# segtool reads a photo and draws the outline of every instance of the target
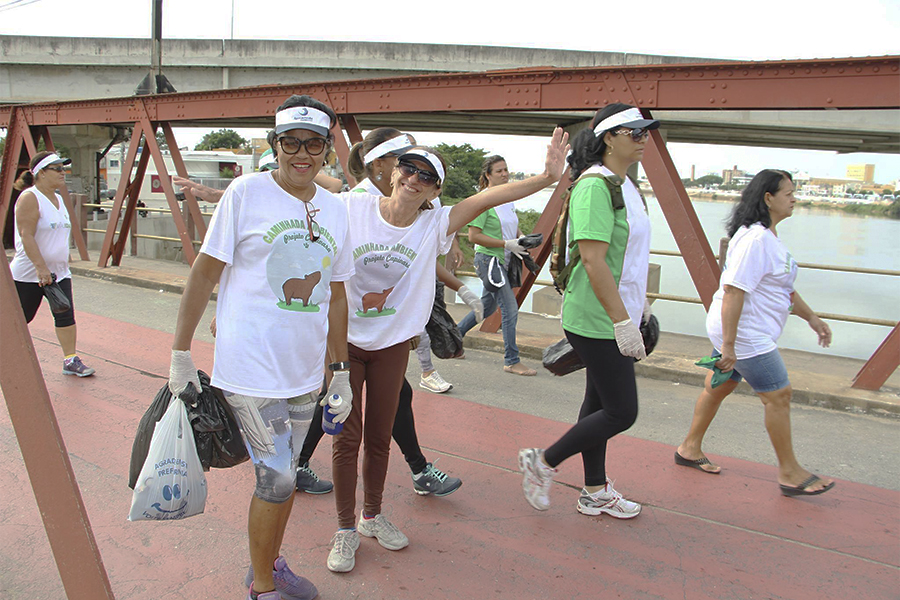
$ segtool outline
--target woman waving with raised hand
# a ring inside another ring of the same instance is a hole
[[[355,274],[348,282],[350,382],[355,398],[360,398],[365,385],[364,401],[355,401],[343,429],[333,442],[333,472],[339,525],[327,563],[329,570],[343,572],[353,569],[361,535],[376,538],[381,546],[395,551],[408,546],[408,538],[380,512],[390,449],[391,432],[409,355],[409,341],[423,330],[433,307],[436,257],[449,249],[456,232],[482,212],[497,205],[527,196],[557,181],[564,169],[568,135],[557,127],[549,144],[543,174],[528,179],[481,192],[454,206],[435,208],[431,202],[439,195],[447,167],[437,151],[417,146],[400,155],[390,173],[391,191],[389,196],[361,193],[343,195],[348,207]],[[365,437],[363,464],[364,507],[356,520],[356,490],[359,447]]]

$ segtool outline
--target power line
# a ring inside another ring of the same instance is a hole
[[[42,0],[13,0],[7,3],[0,6],[0,12],[22,7],[41,1]]]

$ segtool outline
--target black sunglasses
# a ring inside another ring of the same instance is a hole
[[[639,127],[634,129],[621,129],[615,132],[614,135],[622,135],[630,133],[631,137],[634,142],[640,142],[644,137],[649,136],[651,130]]]
[[[412,177],[413,175],[417,175],[419,182],[427,186],[432,186],[438,184],[440,180],[437,174],[427,170],[420,169],[408,162],[402,161],[398,163],[398,168],[404,177]]]
[[[294,155],[298,153],[302,147],[306,147],[306,152],[311,156],[316,156],[321,154],[327,147],[327,141],[325,138],[317,137],[310,138],[306,140],[301,140],[295,137],[289,136],[284,136],[277,139],[281,149],[285,153],[289,155]]]
[[[61,166],[49,166],[44,168],[46,169],[44,170],[49,170],[61,173],[65,171],[65,168]]]

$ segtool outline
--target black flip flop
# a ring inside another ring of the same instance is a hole
[[[705,473],[717,475],[721,473],[721,469],[718,471],[709,471],[702,468],[702,465],[711,464],[708,458],[704,457],[700,459],[692,460],[682,457],[676,449],[674,456],[677,465],[695,468]]]
[[[824,493],[834,487],[835,482],[832,482],[823,488],[808,492],[807,487],[822,479],[816,475],[811,475],[799,485],[795,487],[779,484],[782,495],[792,497],[798,496],[817,495]]]

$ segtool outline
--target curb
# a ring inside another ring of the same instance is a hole
[[[822,392],[794,387],[792,395],[791,403],[821,408],[852,414],[865,414],[873,416],[900,420],[900,404],[888,402],[874,398],[866,398],[837,393]],[[635,374],[639,377],[685,384],[702,387],[705,381],[705,371],[694,366],[693,361],[680,356],[659,352],[646,362],[642,361],[635,365]],[[503,353],[504,347],[502,339],[491,338],[477,332],[470,332],[464,339],[464,346],[468,348]],[[519,344],[520,356],[541,362],[543,348]],[[755,395],[753,390],[743,381],[735,392],[747,395]],[[848,387],[845,391],[849,394],[867,394],[867,392],[858,392]],[[690,363],[683,368],[676,366],[680,362]]]

